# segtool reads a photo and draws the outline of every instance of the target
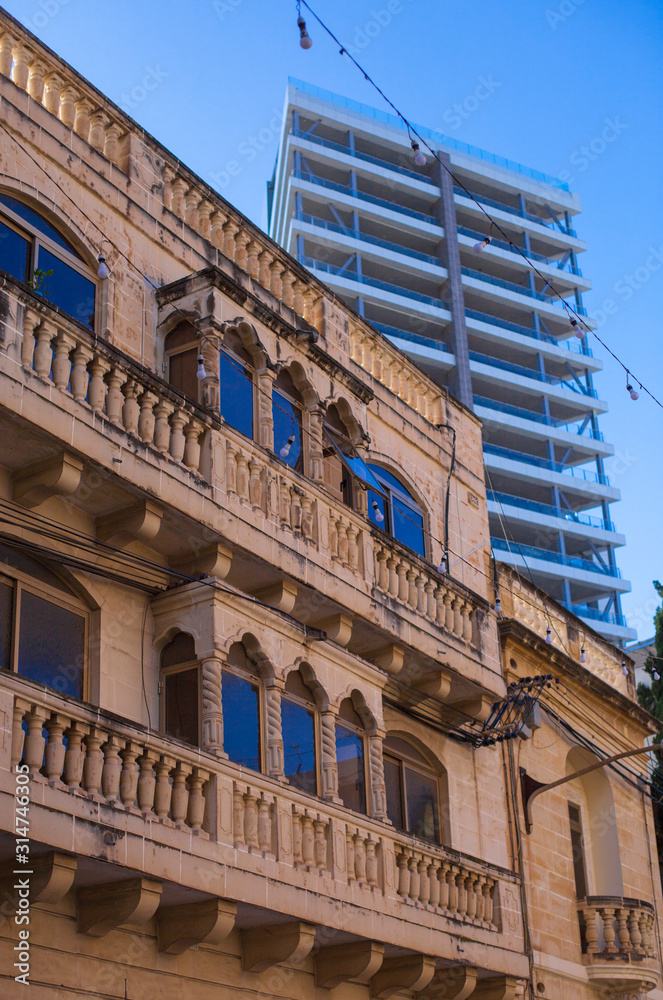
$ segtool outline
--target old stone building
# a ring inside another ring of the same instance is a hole
[[[652,814],[639,789],[615,772],[549,795],[533,806],[534,832],[526,834],[514,768],[520,763],[540,781],[559,777],[591,754],[555,717],[588,732],[587,706],[611,720],[616,744],[641,741],[650,730],[614,649],[592,634],[582,665],[576,619],[515,577],[500,576],[500,621],[490,551],[479,425],[475,417],[46,47],[3,12],[0,39],[0,728],[1,996],[56,1000],[91,998],[388,998],[503,1000],[530,995],[586,998],[650,990],[659,984],[659,886],[648,863]],[[536,730],[529,699],[527,741],[492,742],[483,725],[525,675],[562,676],[579,704],[550,687],[541,698],[542,725]],[[581,839],[610,799],[609,835]],[[591,846],[581,904],[578,852],[584,841]],[[553,614],[555,642],[543,637]]]

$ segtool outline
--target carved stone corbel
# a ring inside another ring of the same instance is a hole
[[[375,1000],[385,1000],[401,990],[421,991],[429,984],[435,974],[436,958],[420,954],[409,954],[385,959],[381,968],[371,979],[371,997]]]
[[[517,978],[506,975],[502,975],[479,980],[474,991],[471,995],[471,1000],[514,1000],[515,995],[518,984]]]
[[[456,965],[438,970],[430,984],[419,996],[417,1000],[465,1000],[469,997],[476,997],[474,991],[477,984],[478,970],[474,967]]]
[[[362,940],[350,943],[323,947],[317,952],[315,960],[315,981],[317,987],[332,989],[349,980],[353,980],[366,983],[378,972],[383,960],[384,944],[368,940]]]
[[[42,855],[31,856],[29,865],[24,866],[31,871],[29,878],[29,895],[30,903],[40,903],[57,904],[66,896],[73,884],[77,868],[77,858],[58,852],[50,852]],[[0,898],[16,899],[21,875],[13,873],[17,866],[14,861],[4,862],[0,869]]]
[[[260,926],[241,931],[242,947],[242,966],[245,971],[262,972],[276,964],[287,962],[297,964],[307,957],[313,947],[315,940],[316,926],[299,921],[266,926]]]
[[[200,901],[168,907],[158,911],[158,951],[177,956],[195,945],[203,943],[214,945],[221,943],[233,931],[237,908],[236,903],[220,899],[208,899]]]
[[[289,614],[291,613],[295,605],[298,590],[297,585],[292,581],[282,580],[275,584],[255,592],[253,596],[277,609]]]
[[[326,632],[329,639],[343,646],[347,646],[352,636],[353,620],[351,616],[342,613],[338,613],[325,618],[311,623],[316,627],[322,629]]]
[[[200,549],[196,554],[170,563],[174,569],[193,576],[214,576],[224,580],[230,571],[233,552],[218,542]]]
[[[156,912],[162,891],[162,883],[145,878],[137,878],[129,880],[85,887],[78,890],[77,899],[78,932],[98,939],[125,923],[143,924],[150,920]]]
[[[155,538],[160,529],[163,515],[163,510],[151,501],[144,500],[139,503],[122,509],[97,519],[96,526],[96,533],[98,540],[117,546],[123,547],[134,541],[149,543]]]
[[[396,644],[386,646],[367,656],[371,660],[391,675],[396,675],[402,670],[404,658],[404,649]]]
[[[75,492],[80,483],[83,467],[83,461],[66,451],[57,456],[35,463],[16,471],[13,475],[13,500],[24,506],[30,508],[40,505],[53,496],[67,496]]]

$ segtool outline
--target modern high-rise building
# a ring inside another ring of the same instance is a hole
[[[282,136],[274,174],[268,188],[270,234],[424,370],[477,414],[483,422],[483,446],[495,558],[516,567],[611,640],[621,643],[636,636],[623,619],[619,596],[631,589],[618,570],[614,550],[625,542],[611,520],[610,505],[620,497],[605,473],[604,460],[614,452],[599,430],[599,416],[608,409],[594,387],[593,376],[603,366],[586,341],[576,338],[566,310],[546,282],[550,281],[576,311],[586,317],[581,295],[591,286],[578,266],[578,254],[586,248],[573,227],[580,200],[563,181],[424,128],[416,127],[454,175],[429,156],[426,165],[416,166],[408,134],[397,117],[300,81],[289,80]],[[539,274],[490,226],[483,208],[535,264]],[[492,236],[480,254],[477,244]]]

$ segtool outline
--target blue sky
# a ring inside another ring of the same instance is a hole
[[[589,247],[579,262],[594,286],[584,303],[601,321],[600,334],[656,395],[663,400],[663,344],[659,302],[663,272],[663,151],[661,103],[663,92],[663,5],[644,0],[448,0],[317,0],[312,4],[410,119],[570,181],[584,205],[576,228]],[[307,53],[299,48],[294,2],[278,0],[194,0],[186,5],[168,0],[113,0],[5,0],[6,8],[254,221],[266,225],[265,185],[273,165],[288,74],[380,107],[380,98],[309,17],[313,46]],[[643,394],[637,404],[629,400],[622,371],[595,342],[592,348],[606,363],[595,384],[611,409],[600,425],[617,452],[607,468],[623,499],[611,509],[617,528],[627,536],[627,547],[618,551],[618,563],[634,588],[623,607],[642,638],[650,634],[656,602],[651,580],[663,577],[663,412]],[[231,160],[239,165],[233,177],[227,170]]]

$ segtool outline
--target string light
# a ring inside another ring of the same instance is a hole
[[[636,401],[639,399],[639,393],[634,389],[633,385],[629,382],[630,376],[630,372],[627,371],[626,376],[627,376],[626,387],[626,391],[629,393],[631,400]]]
[[[291,448],[295,441],[295,435],[291,434],[284,445],[280,448],[279,454],[282,459],[286,459],[290,452]]]
[[[414,161],[417,166],[425,166],[427,162],[427,159],[424,153],[421,151],[420,146],[414,139],[411,139],[411,146],[414,153]]]
[[[585,664],[587,659],[586,656],[584,644],[581,648],[580,661],[581,664]]]
[[[198,367],[197,368],[197,376],[198,380],[203,380],[207,377],[207,373],[205,368],[203,355],[199,354],[197,358]]]
[[[496,594],[494,609],[498,617],[502,617],[502,609],[501,600],[499,594]]]
[[[438,567],[438,572],[444,575],[447,571],[448,558],[446,553],[443,553],[441,557],[440,563]]]
[[[547,644],[552,644],[552,632],[550,626],[548,626],[546,632],[546,636],[545,640]]]
[[[109,240],[103,239],[99,247],[99,253],[97,258],[98,264],[97,276],[103,280],[109,278],[110,271],[107,265],[106,258],[103,252],[103,247],[104,243],[108,243],[112,246]]]
[[[372,505],[374,512],[375,518],[378,523],[382,523],[384,520],[384,516],[380,509],[378,504],[376,500],[372,500]]]
[[[582,326],[576,319],[572,318],[570,321],[572,327],[575,335],[579,340],[583,340],[585,335],[585,331]]]
[[[616,362],[628,373],[627,367],[596,332],[585,324],[579,324],[580,316],[566,301],[564,297],[548,280],[541,272],[523,249],[514,243],[506,232],[492,217],[484,206],[425,139],[419,134],[411,123],[345,47],[334,33],[314,10],[306,0],[298,0],[298,5],[303,4],[321,27],[338,46],[341,55],[346,55],[368,82],[391,108],[407,130],[411,141],[416,137],[452,179],[457,186],[473,201],[477,208],[503,238],[513,252],[519,255],[531,269],[551,291],[553,297],[557,298],[570,317],[575,317],[574,329],[578,326],[586,332],[591,333]],[[663,410],[663,403],[643,384],[638,381],[641,389]]]
[[[301,15],[301,7],[299,1],[297,4],[297,11],[298,15],[297,20],[297,24],[300,31],[300,45],[302,49],[307,50],[311,48],[312,44],[312,40],[307,31],[305,19]]]
[[[493,226],[491,222],[490,232],[482,241],[475,243],[472,249],[474,253],[478,254],[482,253],[485,248],[492,242],[492,238]]]
[[[622,673],[624,676],[628,676],[629,672],[624,658],[622,657],[621,665],[622,667]]]

